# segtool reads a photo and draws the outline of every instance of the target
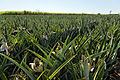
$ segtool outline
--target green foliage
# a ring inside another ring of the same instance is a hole
[[[20,79],[26,80],[24,79],[31,80],[44,80],[48,79],[57,80],[55,79],[62,80],[105,80],[109,79],[109,76],[112,69],[115,65],[119,64],[117,60],[118,59],[120,58],[120,24],[120,20],[119,22],[120,16],[118,15],[87,15],[83,14],[79,15],[0,15],[0,47],[3,43],[2,33],[5,36],[6,42],[8,46],[7,49],[9,53],[7,56],[5,51],[0,48],[0,79],[6,80],[9,79],[22,78]],[[27,14],[27,11],[22,12],[26,14]],[[34,65],[29,65],[30,63]]]

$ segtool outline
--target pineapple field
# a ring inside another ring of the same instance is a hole
[[[0,79],[3,80],[120,80],[120,15],[118,14],[104,15],[98,14],[100,15],[90,14],[57,14],[50,14],[42,15],[44,14],[38,15],[0,15],[0,71]]]

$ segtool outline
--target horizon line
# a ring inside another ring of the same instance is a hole
[[[80,12],[82,13],[76,12],[45,12],[47,11],[44,12],[40,11],[36,11],[24,10],[16,11],[18,10],[12,11],[14,10],[8,11],[10,10],[6,11],[8,10],[4,11],[0,11],[0,13],[11,12],[22,12],[26,11],[29,12],[33,12],[34,14],[34,12],[38,13],[36,12],[41,13],[47,13],[51,14],[49,13],[56,14],[120,14],[120,13],[99,13],[101,12],[95,13],[88,13]]]

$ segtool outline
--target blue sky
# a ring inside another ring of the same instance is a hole
[[[120,0],[0,0],[0,11],[21,11],[25,10],[32,11],[49,12],[64,13],[104,13],[102,14],[106,13],[110,13],[108,12],[112,11],[112,13],[120,13]]]

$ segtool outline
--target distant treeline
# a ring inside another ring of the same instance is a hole
[[[25,11],[3,11],[5,12],[0,12],[0,15],[80,15],[80,12],[79,14],[75,13],[53,13],[43,12],[39,12]]]
[[[100,14],[99,12],[98,14],[87,14],[87,13],[48,13],[48,12],[32,12],[32,11],[4,11],[4,12],[0,12],[0,15],[106,15],[106,14]],[[118,15],[118,14],[114,14],[114,15]],[[108,14],[107,14],[108,15]],[[110,14],[111,15],[111,14]]]

